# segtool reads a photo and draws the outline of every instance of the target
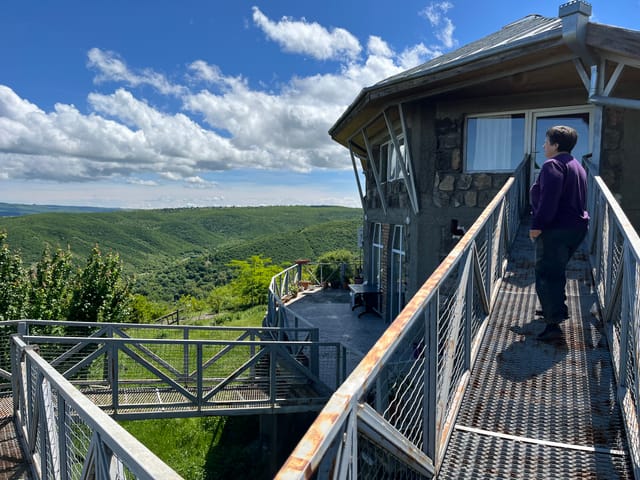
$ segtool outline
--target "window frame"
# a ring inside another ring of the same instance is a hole
[[[541,147],[535,144],[535,122],[536,118],[547,115],[551,115],[555,116],[564,114],[568,115],[585,113],[589,115],[589,135],[588,144],[591,150],[593,150],[594,135],[595,109],[594,105],[586,104],[557,107],[523,109],[477,113],[472,113],[465,116],[464,120],[463,143],[463,172],[471,174],[484,173],[507,173],[514,170],[497,170],[493,169],[473,170],[468,169],[467,155],[468,151],[468,118],[483,118],[505,115],[524,114],[524,149],[521,155],[521,159],[527,154],[531,154]]]

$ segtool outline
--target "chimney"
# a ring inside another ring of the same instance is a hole
[[[559,6],[559,17],[562,21],[563,38],[568,46],[573,50],[588,67],[597,63],[586,47],[586,36],[589,19],[592,13],[592,5],[581,0],[574,0]]]

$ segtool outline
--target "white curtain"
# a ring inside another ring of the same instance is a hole
[[[512,140],[512,117],[509,115],[486,118],[478,118],[476,122],[476,139],[474,149],[474,161],[471,167],[474,170],[507,170],[511,168],[512,160],[512,154],[511,150]]]

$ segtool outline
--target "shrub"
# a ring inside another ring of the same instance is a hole
[[[350,282],[354,275],[353,265],[355,260],[353,253],[345,249],[341,249],[328,252],[318,258],[315,274],[318,280],[331,283],[334,287],[339,285],[343,282]],[[343,264],[344,266],[344,278],[341,278]]]

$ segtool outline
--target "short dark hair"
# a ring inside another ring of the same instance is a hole
[[[577,143],[578,135],[574,128],[566,126],[553,126],[547,130],[546,135],[548,138],[550,144],[558,144],[558,151],[570,153]]]

